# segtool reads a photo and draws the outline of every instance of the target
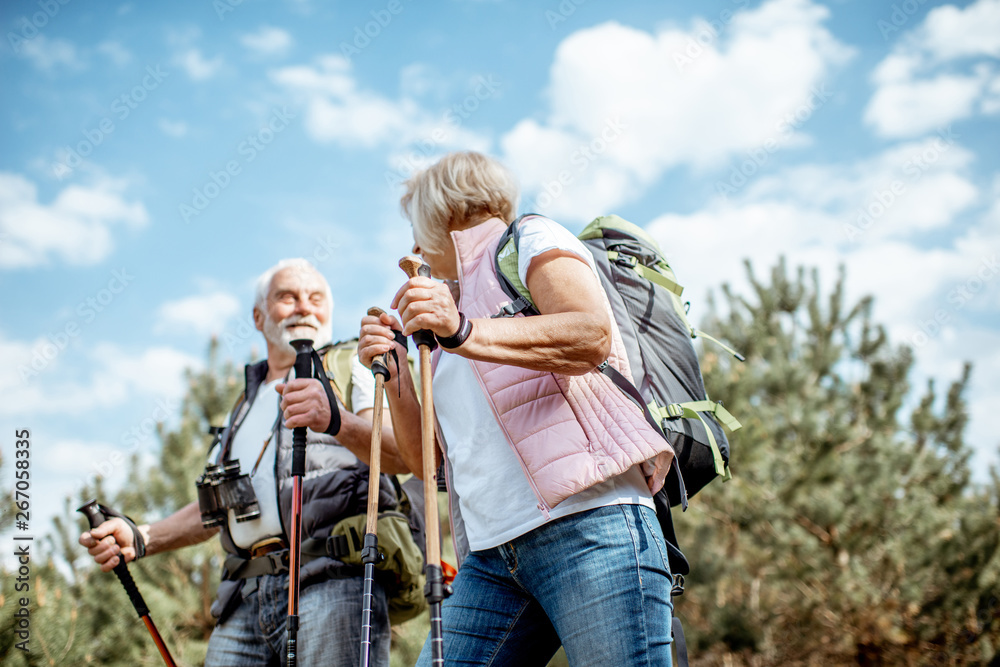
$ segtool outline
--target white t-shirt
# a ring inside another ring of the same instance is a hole
[[[433,381],[437,417],[448,448],[448,457],[455,476],[450,480],[459,496],[461,510],[471,550],[482,550],[498,546],[530,531],[547,522],[519,458],[508,443],[469,361],[463,357],[445,352],[439,358]],[[549,512],[549,521],[579,512],[613,504],[640,504],[653,507],[652,499],[640,470],[635,466],[625,473],[571,496]],[[522,224],[519,245],[519,276],[524,283],[532,259],[542,253],[554,249],[570,250],[588,264],[598,278],[592,256],[583,244],[566,229],[546,218],[532,218]]]
[[[243,522],[236,522],[234,512],[230,509],[228,525],[235,544],[242,548],[248,548],[263,539],[282,534],[274,474],[276,445],[273,435],[275,422],[278,417],[278,406],[281,398],[274,389],[283,379],[260,385],[253,403],[235,435],[229,458],[239,460],[241,473],[250,474],[266,440],[270,439],[261,462],[251,480],[259,505],[261,514],[258,518]],[[355,413],[374,407],[374,379],[371,371],[363,366],[355,355],[352,359],[352,408]]]

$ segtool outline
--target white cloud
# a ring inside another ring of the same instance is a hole
[[[937,127],[981,113],[997,113],[1000,109],[1000,79],[995,60],[1000,54],[1000,0],[980,0],[961,9],[949,4],[931,10],[919,26],[899,39],[891,54],[879,64],[872,76],[876,89],[865,111],[864,120],[881,136],[894,138],[918,136]]]
[[[925,19],[921,36],[925,41],[927,49],[939,60],[949,60],[963,57],[988,55],[1000,58],[1000,0],[980,0],[961,9],[953,5],[946,5],[932,9]]]
[[[778,175],[760,178],[747,188],[744,195],[736,194],[736,198],[751,202],[775,200],[793,202],[797,206],[842,216],[842,222],[833,226],[825,242],[840,244],[847,241],[856,246],[876,240],[893,239],[910,239],[923,232],[948,226],[978,198],[977,188],[967,179],[974,155],[957,142],[961,137],[954,133],[943,132],[935,138],[895,146],[874,157],[848,165],[805,165],[785,170]]]
[[[413,145],[430,147],[422,154],[429,155],[455,147],[469,148],[488,145],[490,141],[479,134],[464,127],[467,117],[457,113],[451,108],[445,108],[436,113],[430,112],[408,95],[393,99],[359,86],[348,60],[337,54],[318,57],[314,66],[291,66],[272,71],[270,75],[273,81],[293,93],[306,108],[305,125],[307,133],[318,142],[333,142],[346,146],[364,147],[385,146],[401,151]],[[466,99],[474,107],[484,104],[500,86],[499,82],[484,78],[473,83],[473,91]]]
[[[216,292],[212,293],[188,297],[162,304],[157,310],[154,332],[171,331],[193,332],[203,336],[220,333],[224,325],[240,311],[240,301],[234,296],[226,292]]]
[[[26,57],[39,69],[49,72],[59,67],[64,67],[68,69],[83,69],[82,63],[75,46],[72,42],[60,38],[50,39],[40,34],[29,40],[25,40],[21,47],[21,54]]]
[[[826,84],[832,70],[851,56],[851,50],[836,40],[823,26],[830,10],[806,0],[772,0],[755,9],[736,12],[726,24],[699,22],[687,30],[669,26],[653,33],[611,22],[574,33],[560,44],[551,70],[548,91],[551,106],[545,118],[521,120],[502,140],[503,152],[528,193],[549,192],[536,200],[540,208],[559,218],[584,219],[596,211],[612,209],[659,178],[669,168],[683,164],[701,167],[715,165],[740,152],[761,147],[769,142],[782,146],[805,143],[804,123],[835,94]],[[563,194],[551,196],[559,183]]]
[[[908,80],[898,83],[886,83],[880,86],[865,111],[865,122],[874,126],[879,134],[890,137],[912,137],[961,119],[967,118],[973,114],[976,102],[982,95],[984,82],[981,77],[943,74],[932,79]]]
[[[179,138],[185,136],[188,131],[188,125],[182,121],[172,121],[162,117],[158,122],[158,126],[163,133],[175,138]]]
[[[97,47],[97,51],[109,58],[117,67],[122,67],[128,64],[132,59],[132,54],[119,42],[109,40],[100,43]]]
[[[0,245],[0,269],[24,268],[48,264],[55,258],[73,265],[92,265],[106,258],[113,250],[113,233],[115,225],[138,228],[148,223],[148,214],[142,203],[137,201],[129,202],[124,199],[125,181],[104,178],[89,186],[71,185],[61,190],[49,204],[39,202],[37,186],[22,175],[7,172],[0,172]]]
[[[240,41],[246,48],[260,56],[280,56],[286,54],[293,42],[291,35],[286,30],[270,26],[261,26],[256,33],[249,33],[241,36]]]
[[[24,371],[32,368],[32,361],[36,352],[44,353],[45,345],[55,350],[49,339],[44,337],[32,342],[9,340],[0,335],[0,415],[79,415],[90,411],[121,406],[137,396],[175,399],[183,396],[187,389],[183,371],[188,368],[199,369],[203,364],[198,358],[169,347],[151,347],[136,353],[110,343],[100,343],[67,356],[57,352],[35,373]],[[71,373],[79,368],[87,368],[90,375],[81,381]]]
[[[768,270],[782,254],[794,265],[818,266],[831,277],[840,263],[846,264],[849,293],[855,298],[871,293],[878,297],[878,313],[891,323],[913,323],[927,304],[945,300],[946,285],[965,278],[970,266],[977,265],[985,248],[1000,246],[997,235],[981,233],[990,226],[986,217],[963,233],[956,223],[982,201],[980,193],[967,174],[973,155],[957,143],[949,144],[940,138],[897,146],[856,164],[804,165],[786,169],[771,177],[763,178],[728,200],[717,199],[706,207],[689,215],[666,214],[650,223],[647,229],[658,239],[684,285],[689,285],[696,300],[719,283],[745,284],[742,260],[750,257],[758,273]],[[930,230],[950,230],[958,237],[947,247],[923,248],[919,239]]]
[[[65,439],[46,446],[45,453],[47,472],[58,474],[79,474],[84,471],[90,471],[96,462],[110,459],[113,455],[122,456],[120,449],[106,442],[91,442],[75,439]]]
[[[207,80],[215,76],[221,69],[223,65],[223,60],[221,55],[209,60],[204,57],[199,49],[195,48],[188,48],[174,57],[173,62],[184,70],[192,80],[199,81]]]

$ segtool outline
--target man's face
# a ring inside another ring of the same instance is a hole
[[[325,282],[317,272],[290,266],[275,273],[271,282],[266,302],[266,312],[255,311],[255,319],[268,342],[295,353],[289,342],[296,339],[311,339],[315,348],[328,344],[332,340],[331,305],[328,297]]]

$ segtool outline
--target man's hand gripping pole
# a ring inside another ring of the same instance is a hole
[[[119,555],[119,562],[113,569],[126,591],[135,610],[146,626],[165,663],[169,667],[177,667],[175,663],[155,625],[149,615],[149,610],[132,577],[125,562],[124,555]],[[95,499],[89,501],[77,509],[86,516],[92,529],[102,524],[107,518],[101,505]]]

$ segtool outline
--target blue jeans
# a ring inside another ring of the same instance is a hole
[[[287,652],[288,578],[287,574],[258,576],[258,589],[247,596],[226,622],[216,628],[211,635],[205,662],[206,667],[256,667],[285,665]],[[360,661],[363,577],[330,579],[312,584],[299,591],[299,629],[297,634],[298,664],[302,667],[355,667]],[[389,666],[390,634],[386,596],[382,587],[376,583],[373,587],[374,593],[371,665]]]
[[[613,505],[575,514],[546,524],[499,547],[471,553],[463,563],[454,582],[454,592],[441,606],[446,665],[544,666],[562,643],[571,666],[670,666],[672,601],[670,594],[672,586],[664,540],[653,510],[639,505]],[[430,666],[430,640],[426,641],[417,665]]]

